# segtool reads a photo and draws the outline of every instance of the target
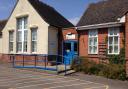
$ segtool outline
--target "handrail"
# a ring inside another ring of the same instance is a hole
[[[20,68],[24,67],[25,69],[26,65],[25,67],[25,63],[30,62],[32,62],[36,64],[32,67],[39,68],[37,65],[37,63],[39,63],[40,62],[45,64],[43,69],[48,69],[47,64],[48,63],[55,63],[56,65],[56,69],[55,69],[58,73],[58,64],[60,64],[64,65],[65,74],[65,76],[67,72],[66,69],[67,71],[67,66],[68,66],[64,60],[66,61],[67,58],[70,58],[68,57],[66,57],[62,55],[57,55],[43,54],[9,54],[11,59],[11,55],[13,59],[13,64],[12,62],[14,68],[15,67]],[[33,56],[34,58],[34,60],[25,60],[26,55],[27,56]],[[55,56],[56,59],[53,61],[52,59],[51,61],[47,59],[49,58],[46,58],[50,56]],[[21,57],[22,60],[18,60],[17,61],[16,56],[22,56],[22,59]],[[23,63],[22,66],[16,66],[16,63],[21,63],[19,62]],[[38,57],[44,57],[43,61],[41,58],[39,61]],[[59,59],[60,56],[61,58],[61,60],[57,60]]]

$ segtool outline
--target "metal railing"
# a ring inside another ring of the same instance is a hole
[[[10,59],[12,62],[13,67],[16,68],[34,68],[46,70],[55,71],[58,73],[60,71],[64,71],[66,75],[67,70],[66,72],[66,70],[70,69],[70,67],[67,63],[67,61],[69,61],[70,65],[72,62],[70,60],[65,60],[68,59],[68,58],[61,55],[55,55],[39,54],[9,54],[10,58]]]

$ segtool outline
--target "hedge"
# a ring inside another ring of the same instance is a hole
[[[96,64],[95,62],[88,60],[89,59],[85,57],[82,57],[75,59],[73,62],[71,67],[75,70],[77,71],[81,71],[85,73],[85,74],[89,74],[92,75],[93,74],[94,75],[103,76],[107,78],[113,79],[126,80],[126,78],[125,65],[123,64],[111,64],[113,63],[107,64],[102,64],[104,63]]]

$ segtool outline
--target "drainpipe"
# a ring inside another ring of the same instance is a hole
[[[126,65],[126,73],[128,78],[128,14],[127,12],[126,16],[125,29],[125,53]]]

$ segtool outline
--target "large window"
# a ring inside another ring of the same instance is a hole
[[[31,35],[32,43],[31,41],[32,47],[31,45],[32,49],[31,47],[32,51],[33,52],[37,52],[37,28],[33,28],[31,31]]]
[[[9,52],[13,52],[13,45],[14,41],[13,34],[14,32],[13,31],[9,31]]]
[[[119,49],[120,51],[119,44],[119,28],[109,28],[108,33],[108,54],[119,54]]]
[[[89,43],[88,44],[89,46],[88,49],[89,47],[88,52],[90,54],[98,54],[98,30],[94,29],[95,30],[89,30]]]
[[[27,17],[22,17],[24,18],[18,18],[17,21],[17,52],[27,52],[27,38],[28,34],[27,25]]]

